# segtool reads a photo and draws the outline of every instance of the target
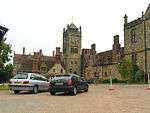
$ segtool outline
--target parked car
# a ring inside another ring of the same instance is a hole
[[[19,93],[21,91],[31,91],[36,94],[38,91],[48,91],[49,87],[49,80],[45,78],[45,77],[40,74],[32,73],[19,73],[21,74],[17,74],[11,79],[10,80],[10,85],[9,83],[10,90],[13,90],[15,94]]]
[[[63,75],[58,75],[54,77],[51,81],[49,86],[49,90],[51,95],[54,95],[58,92],[62,92],[69,93],[73,95],[76,95],[78,91],[83,91],[88,92],[88,88],[89,88],[87,81],[79,76],[75,74],[65,74]]]

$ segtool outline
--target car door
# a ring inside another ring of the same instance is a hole
[[[34,78],[33,76],[33,82],[34,86],[38,86],[38,90],[42,90],[42,85],[40,77],[38,74],[33,74]]]
[[[82,86],[83,88],[82,83],[83,85],[81,77],[77,77],[77,88],[78,90],[82,90]]]
[[[39,90],[45,90],[45,82],[41,76],[38,76],[38,82]]]
[[[48,90],[49,88],[49,80],[43,77],[41,77],[42,89],[43,90]]]
[[[78,87],[77,88],[77,90],[80,90],[80,84],[77,77],[75,76],[73,76],[72,79],[74,86]]]
[[[81,88],[82,86],[82,90],[85,90],[87,86],[87,83],[85,79],[83,78],[81,78],[82,82],[81,86],[82,84]]]

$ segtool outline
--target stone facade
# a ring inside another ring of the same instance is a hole
[[[51,72],[50,70],[55,68],[55,71],[56,73],[57,71],[57,74],[63,73],[65,72],[64,67],[64,65],[62,61],[61,60],[61,51],[60,53],[58,47],[56,47],[56,54],[53,56],[44,56],[41,49],[39,52],[34,52],[34,54],[33,55],[29,54],[25,54],[25,48],[23,48],[23,54],[14,54],[13,62],[14,68],[13,73],[15,74],[19,72],[29,72],[40,73],[45,74],[50,71]],[[51,75],[52,75],[52,73],[48,73]],[[54,67],[58,67],[56,68]],[[57,66],[58,65],[60,66]]]
[[[133,62],[134,63],[139,66],[142,71],[143,69],[146,75],[150,72],[150,66],[149,68],[150,60],[149,54],[150,48],[150,5],[149,5],[145,13],[145,15],[142,11],[142,16],[134,21],[128,22],[128,18],[126,14],[124,18],[125,19],[124,28],[124,47],[125,57],[131,59]]]
[[[96,46],[97,45],[93,44],[91,45],[91,49],[82,49],[81,62],[81,75],[83,75],[83,77],[86,72],[86,68],[92,66],[93,66],[95,61],[94,60],[96,59],[94,59],[96,52],[95,48],[96,50]]]
[[[48,73],[50,76],[54,76],[56,74],[65,74],[65,70],[61,64],[57,63],[55,64],[54,64],[52,68],[48,71]]]
[[[80,76],[81,72],[81,28],[82,27],[78,28],[72,23],[69,25],[67,25],[67,29],[64,28],[63,35],[63,56],[66,72],[67,73],[72,73],[79,74]]]
[[[120,47],[119,41],[119,37],[118,35],[114,37],[114,42],[112,50],[107,51],[95,54],[95,61],[94,58],[88,60],[90,61],[93,59],[94,62],[92,66],[90,65],[83,65],[85,68],[84,73],[87,78],[91,77],[98,76],[103,79],[104,78],[108,78],[109,76],[107,75],[113,75],[114,78],[122,79],[119,73],[118,72],[117,65],[123,58],[127,58],[132,60],[132,62],[139,66],[139,68],[145,72],[145,78],[147,78],[147,73],[150,73],[150,5],[149,5],[145,13],[145,15],[142,11],[142,16],[134,21],[128,22],[128,18],[126,14],[124,17],[124,47]]]
[[[121,77],[119,73],[117,68],[117,64],[124,58],[124,48],[122,47],[121,46],[119,42],[119,36],[118,35],[114,36],[114,43],[112,49],[112,50],[107,51],[98,53],[94,52],[91,51],[93,51],[92,47],[91,49],[83,49],[82,52],[83,56],[82,54],[83,59],[82,57],[84,63],[83,64],[85,65],[82,65],[84,69],[83,73],[83,77],[84,75],[87,79],[94,78],[98,78],[102,80],[106,79],[110,79],[109,78],[111,74],[112,78],[122,79],[121,78]],[[94,51],[96,51],[95,48]],[[88,52],[89,50],[91,52]],[[87,52],[85,52],[86,50]],[[87,53],[89,54],[86,54]]]

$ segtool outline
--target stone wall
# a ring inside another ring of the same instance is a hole
[[[85,73],[84,74],[87,79],[94,78],[96,77],[102,80],[107,79],[109,79],[110,75],[112,75],[112,78],[122,79],[121,78],[120,72],[119,74],[117,67],[117,64],[113,64],[115,65],[107,65],[103,66],[91,67],[91,66],[86,68],[85,71]]]
[[[128,29],[125,29],[124,34],[125,38],[124,36],[124,49],[125,55],[128,54],[130,54],[134,52],[139,52],[144,50],[145,49],[144,46],[144,24],[142,23],[143,24],[139,24],[136,26],[132,27]],[[135,29],[135,38],[136,42],[132,43],[131,40],[131,30],[132,30]]]
[[[49,75],[54,76],[56,74],[64,74],[65,72],[64,68],[60,65],[62,64],[54,64],[54,65],[48,72]]]
[[[150,50],[148,51],[147,52],[147,72],[150,73]]]
[[[145,57],[146,59],[145,53],[146,47],[145,49],[145,42],[148,43],[146,45],[150,46],[149,45],[149,40],[148,42],[149,38],[148,37],[150,36],[149,34],[150,32],[149,28],[150,26],[148,25],[149,23],[149,21],[146,21],[142,20],[144,21],[139,20],[141,21],[137,24],[133,26],[132,24],[133,22],[128,23],[128,27],[125,27],[124,30],[124,46],[125,58],[128,58],[132,60],[132,55],[135,54],[136,56],[136,65],[138,65],[140,69],[144,70],[146,73],[145,68]],[[135,32],[135,40],[133,43],[132,41],[131,37],[132,39],[132,30],[136,31]],[[145,41],[145,38],[146,36],[148,39]],[[146,31],[144,30],[147,29]],[[147,61],[146,63],[148,63]]]

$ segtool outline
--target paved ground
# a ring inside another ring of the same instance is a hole
[[[108,85],[94,85],[90,86],[89,91],[88,93],[80,93],[75,96],[70,96],[62,94],[57,95],[55,96],[51,96],[48,92],[35,94],[25,93],[20,94],[16,95],[7,91],[0,91],[0,113],[150,113],[150,90],[146,90],[144,89],[148,86],[144,85],[114,85],[115,90],[109,91],[108,89]]]

